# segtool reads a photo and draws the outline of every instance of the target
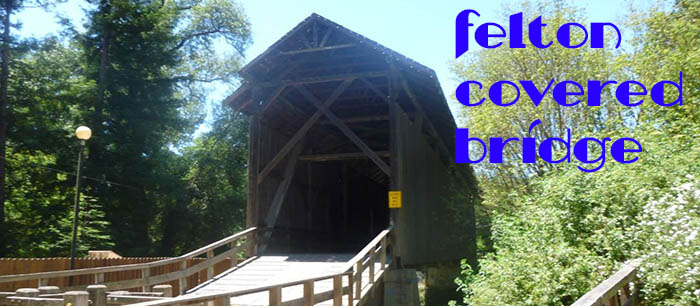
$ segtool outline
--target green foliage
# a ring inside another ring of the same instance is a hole
[[[213,82],[231,86],[236,83],[243,52],[250,42],[250,24],[236,1],[197,0],[150,1],[116,0],[112,1],[92,1],[84,33],[66,24],[62,39],[51,37],[21,41],[13,45],[9,85],[8,176],[5,192],[9,195],[5,209],[9,229],[8,256],[66,256],[70,249],[77,143],[72,131],[79,125],[88,125],[94,132],[87,145],[78,238],[80,255],[89,249],[110,248],[123,255],[175,255],[234,232],[244,225],[247,125],[245,121],[222,109],[215,114],[211,131],[195,138],[194,131],[204,120],[204,105]],[[215,50],[228,45],[232,51],[221,55]]]
[[[522,194],[516,199],[519,210],[494,213],[493,238],[495,251],[480,259],[480,269],[477,275],[467,274],[461,283],[467,305],[503,305],[567,305],[613,273],[620,263],[645,254],[656,245],[661,244],[665,247],[677,242],[661,235],[650,237],[640,233],[656,231],[647,224],[644,230],[639,229],[640,224],[656,219],[645,205],[674,189],[679,178],[691,173],[699,173],[700,167],[696,162],[700,154],[700,145],[692,143],[692,137],[665,137],[661,130],[635,136],[646,144],[645,149],[648,158],[640,158],[639,162],[627,165],[615,164],[604,168],[594,175],[581,172],[574,168],[564,169],[533,181],[531,194]],[[692,267],[693,261],[685,263],[668,248],[661,257],[655,256],[655,261],[661,261],[665,264],[644,263],[650,267],[642,278],[643,283],[674,284],[688,278],[680,270]],[[667,297],[679,297],[692,288],[697,288],[697,282],[684,286],[666,286],[661,294]],[[690,225],[700,223],[700,218],[691,207],[686,207],[681,214]],[[688,239],[695,246],[682,252],[690,257],[696,251],[698,243],[690,231],[678,239]],[[661,282],[653,279],[660,275],[667,275]],[[650,303],[662,300],[649,296]],[[677,270],[670,270],[668,265],[678,266]],[[666,216],[672,220],[681,215]],[[676,223],[666,223],[671,229]],[[653,227],[660,229],[658,220]],[[662,212],[663,207],[654,206]]]
[[[623,262],[635,258],[643,258],[640,274],[643,296],[648,305],[700,305],[699,248],[698,182],[696,176],[700,171],[700,117],[696,105],[700,100],[700,80],[697,76],[700,54],[694,46],[700,43],[700,2],[673,1],[666,10],[654,8],[647,12],[634,12],[628,22],[635,28],[635,37],[624,37],[635,47],[628,53],[615,53],[605,50],[548,48],[544,50],[499,48],[477,52],[474,58],[454,65],[459,78],[483,81],[485,88],[497,80],[531,79],[542,82],[551,76],[557,79],[634,79],[648,85],[663,80],[677,80],[679,71],[683,71],[684,106],[660,107],[649,102],[633,110],[619,108],[608,92],[603,95],[601,108],[562,108],[545,99],[537,110],[526,103],[504,108],[488,105],[470,108],[464,115],[466,124],[476,137],[523,137],[523,126],[536,118],[542,119],[545,126],[535,137],[560,137],[555,132],[570,127],[573,134],[602,138],[634,137],[642,144],[643,150],[638,161],[632,164],[607,163],[600,171],[591,174],[578,171],[576,163],[535,168],[519,164],[519,152],[507,152],[506,164],[497,166],[481,163],[477,171],[484,194],[484,210],[489,212],[493,250],[481,258],[478,267],[463,265],[463,275],[456,281],[464,295],[463,303],[470,305],[568,305],[614,272]],[[538,12],[551,25],[580,19],[576,9],[558,2],[550,4],[557,12]],[[525,3],[523,10],[527,14],[532,7]],[[485,95],[475,91],[473,100]]]
[[[481,49],[469,52],[465,58],[454,63],[452,70],[460,80],[476,80],[484,85],[480,91],[475,85],[470,91],[470,101],[478,101],[484,97],[488,101],[477,107],[461,107],[463,124],[470,128],[470,136],[485,139],[492,137],[528,137],[528,128],[533,121],[540,119],[543,124],[533,129],[533,135],[539,144],[545,139],[553,137],[566,137],[566,129],[570,128],[575,138],[597,131],[624,128],[624,110],[618,103],[604,103],[599,107],[589,107],[583,103],[570,107],[562,107],[554,101],[551,94],[546,95],[539,106],[534,106],[528,95],[522,94],[515,105],[502,107],[489,102],[488,89],[491,84],[503,80],[531,80],[540,88],[544,88],[551,81],[571,80],[584,84],[590,79],[605,80],[616,79],[618,71],[611,48],[612,43],[609,38],[605,49],[593,49],[587,48],[569,49],[557,44],[545,49],[531,48],[509,48]],[[481,178],[481,187],[487,195],[485,205],[507,208],[511,203],[509,194],[514,189],[526,188],[528,179],[555,169],[554,165],[542,162],[525,164],[521,162],[521,153],[518,145],[505,146],[502,164],[480,163],[477,168]],[[556,30],[561,25],[568,22],[582,21],[583,17],[580,8],[564,6],[561,2],[546,1],[536,4],[525,3],[520,7],[513,7],[511,13],[522,11],[524,20],[531,20],[542,14],[548,25],[543,29],[543,41],[556,40]],[[517,91],[506,88],[504,92],[504,101],[513,101]],[[575,32],[572,42],[583,40],[582,33]],[[602,101],[612,98],[612,91],[604,91]],[[586,95],[582,97],[569,97],[572,103],[576,99],[587,100]],[[528,36],[527,26],[523,35]]]
[[[644,283],[642,290],[646,301],[651,304],[662,305],[698,305],[700,298],[700,180],[689,173],[685,178],[678,180],[674,187],[666,194],[657,199],[653,199],[644,206],[639,222],[628,234],[630,239],[640,245],[634,252],[635,257],[639,257],[644,261],[639,270]]]

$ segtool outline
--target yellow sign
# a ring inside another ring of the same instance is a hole
[[[401,208],[402,206],[402,195],[401,191],[389,191],[389,208]]]

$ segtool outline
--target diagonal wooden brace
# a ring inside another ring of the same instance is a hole
[[[317,110],[304,124],[263,169],[258,175],[257,183],[260,184],[264,179],[284,158],[292,149],[307,133],[323,114],[321,110]],[[349,86],[356,78],[348,78],[340,84],[326,100],[324,104],[327,107],[331,105]]]
[[[390,167],[361,139],[341,120],[325,105],[302,85],[295,85],[295,88],[307,98],[311,102],[335,125],[357,146],[386,174],[390,176]]]

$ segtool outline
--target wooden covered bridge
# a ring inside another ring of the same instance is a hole
[[[142,305],[168,305],[207,302],[223,305],[359,305],[413,305],[418,296],[408,274],[444,263],[456,264],[461,259],[475,260],[474,222],[474,201],[477,196],[475,176],[468,166],[454,163],[454,121],[434,71],[383,46],[314,13],[239,71],[245,82],[223,103],[250,117],[249,140],[247,230],[176,258],[143,264],[19,275],[0,277],[0,282],[25,281],[37,287],[55,285],[68,276],[82,279],[65,290],[84,289],[89,283],[93,304],[146,302]],[[46,303],[56,303],[67,294],[33,291],[8,298],[17,302],[44,299]],[[128,280],[114,280],[111,275],[124,270],[137,271],[138,276]],[[217,274],[213,265],[225,262],[231,267]],[[188,258],[206,257],[200,263],[188,263]],[[124,292],[118,290],[141,288],[142,293]],[[179,297],[167,298],[171,287]]]

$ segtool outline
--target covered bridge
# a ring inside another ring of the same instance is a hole
[[[382,230],[392,225],[392,255],[394,262],[403,266],[418,266],[475,257],[473,201],[477,198],[476,181],[469,165],[454,164],[454,121],[434,71],[365,37],[313,13],[242,69],[243,85],[224,101],[226,105],[249,116],[249,158],[247,220],[248,226],[267,230],[258,242],[258,253],[302,253],[357,252]],[[389,208],[388,191],[401,191],[401,208]]]

